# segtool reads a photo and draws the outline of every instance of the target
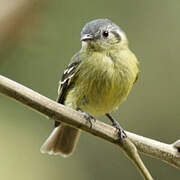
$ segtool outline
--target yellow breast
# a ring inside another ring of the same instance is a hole
[[[74,99],[73,105],[90,114],[95,115],[103,115],[106,113],[110,112],[118,106],[127,96],[131,88],[136,77],[138,71],[136,63],[137,62],[132,59],[126,57],[126,63],[122,62],[122,57],[114,57],[114,59],[106,55],[98,54],[94,53],[87,61],[82,64],[78,73],[77,74],[74,87],[70,91],[68,94],[68,99]]]

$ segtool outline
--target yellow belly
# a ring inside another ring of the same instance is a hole
[[[79,108],[83,111],[87,112],[92,115],[103,115],[112,111],[119,106],[122,102],[127,96],[133,84],[134,77],[133,77],[131,72],[122,72],[124,71],[112,75],[111,72],[105,74],[101,73],[96,73],[96,77],[95,79],[93,74],[92,77],[88,77],[88,79],[84,78],[79,78],[77,84],[79,85],[76,85],[70,90],[68,94],[65,102],[67,106],[71,106],[70,107],[75,109]],[[91,74],[88,75],[91,76]]]
[[[127,96],[132,87],[138,72],[138,68],[136,64],[136,59],[126,57],[122,61],[120,58],[115,62],[108,57],[104,56],[101,58],[96,59],[97,55],[93,56],[87,62],[81,65],[80,70],[76,74],[76,75],[72,81],[74,81],[73,85],[69,91],[66,97],[65,104],[66,105],[74,109],[80,108],[83,111],[87,112],[92,115],[103,115],[110,112],[119,106],[122,102]],[[88,67],[86,66],[88,62]],[[92,61],[96,61],[95,63]]]
[[[86,103],[80,103],[80,105],[79,105],[82,110],[89,113],[93,115],[103,115],[112,111],[119,106],[122,102],[127,96],[132,86],[132,82],[128,81],[128,80],[126,77],[125,79],[121,79],[121,81],[117,83],[117,81],[115,82],[109,82],[107,81],[106,83],[102,81],[103,82],[94,82],[93,88],[90,89],[86,91],[88,93],[84,94],[85,102]]]

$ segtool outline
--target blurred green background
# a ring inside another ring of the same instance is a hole
[[[57,93],[58,82],[63,71],[73,54],[80,49],[80,32],[84,24],[92,19],[101,18],[109,18],[118,24],[126,33],[130,43],[130,47],[140,61],[140,77],[126,101],[120,106],[119,110],[113,113],[120,123],[126,130],[162,141],[167,143],[171,143],[180,138],[180,82],[179,78],[180,56],[180,19],[180,1],[158,0],[160,1],[119,1],[85,0],[73,1],[56,0],[52,1],[35,1],[29,5],[25,3],[26,9],[20,9],[20,15],[15,18],[13,16],[8,19],[10,31],[6,30],[0,40],[0,73],[52,99],[56,99]],[[116,179],[137,180],[142,179],[136,169],[132,164],[124,155],[119,148],[84,132],[83,131],[77,148],[72,157],[65,159],[59,156],[51,156],[39,153],[40,147],[53,128],[53,123],[30,109],[0,94],[0,179],[7,180],[51,180],[60,179],[67,180],[72,179],[83,180]],[[143,160],[155,179],[167,180],[171,179],[176,180],[180,179],[180,171],[161,161],[148,157],[142,156]],[[5,7],[4,1],[0,0],[1,9]],[[24,1],[15,0],[17,4]]]

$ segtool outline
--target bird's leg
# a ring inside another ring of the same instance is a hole
[[[106,115],[110,120],[111,121],[113,126],[119,131],[119,136],[121,141],[122,140],[127,137],[126,133],[125,132],[121,126],[120,126],[119,122],[112,117],[108,112]]]
[[[93,123],[97,120],[91,115],[86,112],[85,112],[80,109],[76,110],[81,113],[84,117],[90,124],[90,128],[92,128]]]

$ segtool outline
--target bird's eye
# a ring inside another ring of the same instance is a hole
[[[109,32],[107,31],[103,31],[102,35],[107,38],[109,36]]]

